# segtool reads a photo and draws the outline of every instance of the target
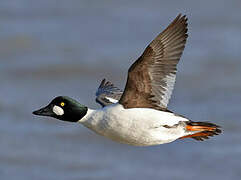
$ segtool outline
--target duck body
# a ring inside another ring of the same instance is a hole
[[[154,109],[146,108],[135,108],[125,109],[120,103],[116,103],[97,110],[93,110],[89,109],[86,115],[78,122],[83,124],[83,125],[101,135],[121,143],[133,145],[138,146],[146,146],[162,144],[171,142],[183,136],[191,134],[185,130],[185,121],[190,121],[187,119],[170,112],[159,111]]]

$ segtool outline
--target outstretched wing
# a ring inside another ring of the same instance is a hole
[[[174,87],[177,69],[176,68],[185,46],[186,40],[188,36],[187,33],[187,20],[186,16],[182,16],[179,14],[172,23],[149,44],[143,53],[133,65],[129,68],[128,73],[128,77],[125,89],[123,94],[119,102],[121,104],[126,108],[153,108],[159,110],[166,110],[166,109]]]
[[[103,107],[111,104],[116,103],[118,102],[123,92],[118,88],[114,86],[114,84],[109,81],[106,81],[104,78],[101,83],[96,92],[96,102],[98,103]]]

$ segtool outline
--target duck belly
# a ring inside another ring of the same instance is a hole
[[[162,144],[171,142],[185,135],[184,122],[189,120],[179,116],[177,116],[172,113],[160,111],[154,109],[144,108],[136,108],[124,109],[122,105],[118,104],[108,106],[97,112],[91,116],[92,120],[91,125],[86,126],[93,130],[97,133],[118,142],[138,146],[146,146]]]

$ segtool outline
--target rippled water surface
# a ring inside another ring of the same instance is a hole
[[[153,0],[145,1],[111,1],[107,0],[97,1],[63,1],[45,0],[37,1],[21,0],[1,0],[0,5],[0,141],[0,180],[15,179],[21,180],[32,179],[48,180],[97,179],[162,179],[166,180],[195,179],[240,179],[241,175],[241,119],[241,95],[241,50],[241,16],[240,12],[241,2],[237,0],[230,1],[218,0],[190,1],[192,0],[163,2]],[[125,83],[127,69],[142,52],[147,44],[174,19],[176,15],[181,12],[187,14],[189,21],[189,35],[188,42],[178,68],[177,83],[169,107],[173,111],[186,116],[193,120],[204,121],[211,121],[222,126],[224,130],[223,134],[204,142],[199,142],[191,140],[184,140],[153,147],[135,147],[119,144],[99,136],[78,124],[62,122],[49,118],[32,116],[32,111],[46,104],[54,97],[60,95],[67,95],[76,99],[92,108],[100,107],[94,101],[95,90],[103,77],[107,78],[123,89]]]

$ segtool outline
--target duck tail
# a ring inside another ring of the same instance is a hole
[[[222,131],[221,132],[220,126],[217,125],[212,123],[206,122],[196,122],[188,121],[190,122],[186,122],[186,126],[185,127],[187,132],[192,134],[188,135],[187,135],[180,138],[181,139],[188,138],[192,138],[198,141],[202,141],[206,139],[210,139],[208,138],[211,137],[215,135],[219,135]]]

